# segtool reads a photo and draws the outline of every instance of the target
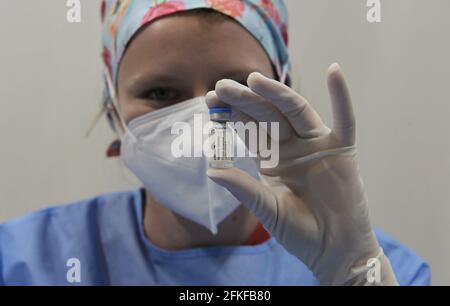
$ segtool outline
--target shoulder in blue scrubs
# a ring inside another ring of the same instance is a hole
[[[5,285],[314,285],[318,284],[311,272],[297,259],[289,254],[273,238],[258,246],[217,247],[176,251],[164,251],[155,246],[144,236],[142,220],[143,203],[141,190],[109,194],[73,204],[51,208],[32,213],[19,219],[0,225],[0,284]],[[430,268],[418,255],[380,231],[375,230],[380,243],[391,262],[400,285],[430,285]],[[71,272],[74,262],[79,263],[79,282],[72,283]]]

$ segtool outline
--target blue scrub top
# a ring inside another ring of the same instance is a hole
[[[154,245],[145,237],[143,229],[143,200],[141,189],[127,192],[113,193],[72,204],[45,209],[0,225],[0,284],[5,285],[262,285],[318,285],[317,281],[303,263],[291,255],[272,238],[266,242],[255,246],[215,247],[177,251],[168,251],[160,249]],[[417,254],[377,229],[376,234],[380,243],[391,262],[400,285],[430,285],[430,268]],[[78,275],[80,283],[69,276]],[[71,259],[79,260],[75,266]],[[73,274],[75,267],[80,274]]]

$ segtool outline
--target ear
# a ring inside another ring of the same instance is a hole
[[[116,134],[119,138],[119,139],[114,140],[109,146],[106,153],[107,157],[110,158],[116,157],[120,156],[120,150],[121,144],[120,139],[120,135],[118,132],[119,129],[121,129],[120,120],[119,116],[116,111],[114,107],[106,107],[106,114],[108,122],[111,128]]]
[[[118,139],[111,143],[107,150],[106,155],[108,158],[112,158],[119,157],[120,155],[121,141]]]

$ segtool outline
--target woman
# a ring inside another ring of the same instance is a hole
[[[120,139],[109,151],[109,156],[119,152],[123,161],[142,182],[145,188],[133,191],[109,194],[69,205],[47,209],[4,224],[0,228],[0,284],[67,284],[71,282],[92,285],[345,285],[429,285],[430,272],[427,264],[411,251],[381,232],[372,229],[368,214],[367,197],[359,174],[355,151],[355,129],[351,103],[339,65],[333,63],[328,72],[328,81],[334,116],[333,128],[329,129],[305,99],[290,89],[287,25],[287,14],[283,1],[251,0],[198,0],[146,1],[108,0],[102,4],[103,35],[106,90],[105,110]],[[171,155],[171,127],[177,122],[192,123],[193,116],[219,106],[232,108],[234,121],[279,123],[279,133],[265,135],[280,149],[279,164],[269,168],[257,168],[257,163],[247,158],[237,159],[234,169],[206,169],[205,158],[176,158]]]

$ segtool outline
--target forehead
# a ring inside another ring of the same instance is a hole
[[[271,69],[270,59],[261,45],[249,32],[232,19],[209,20],[196,16],[171,15],[155,21],[141,30],[130,43],[123,57],[119,70],[119,80],[121,74],[126,74],[135,71],[167,72],[168,69],[178,71],[193,69],[197,71],[205,70],[240,69],[258,71]]]

